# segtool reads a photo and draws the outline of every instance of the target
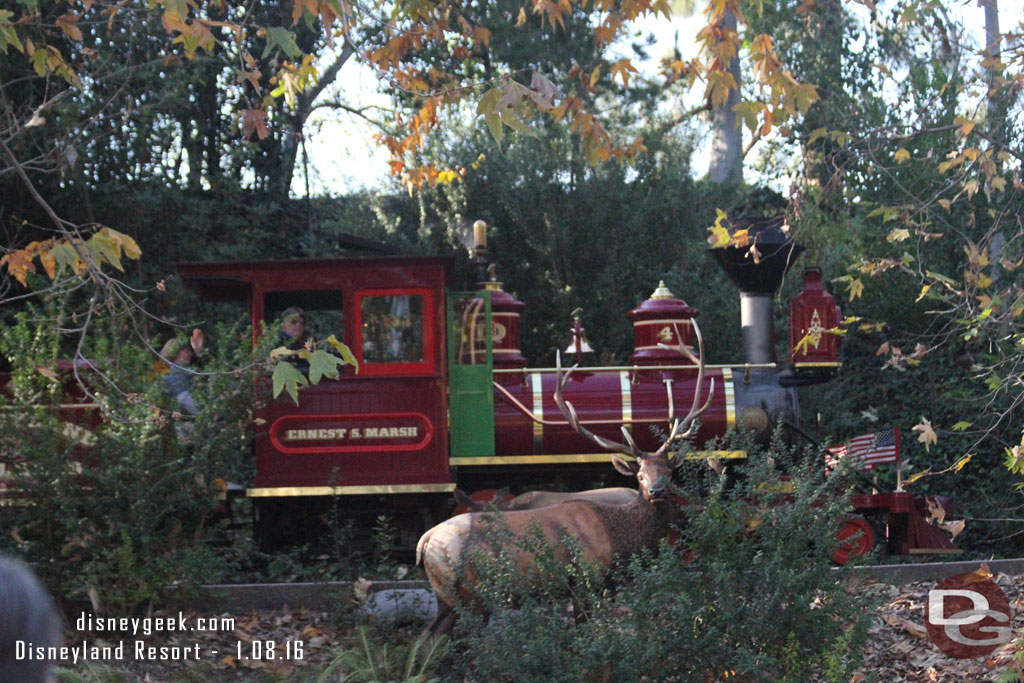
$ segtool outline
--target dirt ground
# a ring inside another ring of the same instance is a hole
[[[336,614],[286,607],[279,610],[215,615],[221,620],[234,619],[233,628],[124,638],[128,652],[124,660],[108,662],[113,668],[126,674],[127,681],[279,681],[302,680],[326,667],[351,635],[351,620],[340,619]],[[956,660],[942,653],[930,640],[923,625],[928,591],[936,586],[934,581],[897,586],[878,583],[862,583],[849,588],[877,601],[870,640],[865,649],[863,664],[850,683],[877,681],[881,683],[968,681],[992,681],[1012,663],[1013,652],[1024,645],[1024,639],[1018,638],[984,658]],[[1024,576],[998,575],[995,580],[1008,597],[1013,614],[1014,634],[1024,629]],[[93,664],[67,667],[88,680],[111,680],[110,671]],[[89,646],[112,646],[119,641],[94,635],[88,638]],[[170,649],[144,650],[145,658],[134,659],[135,639],[145,640],[143,647]],[[188,624],[203,615],[187,612],[182,615]],[[166,659],[187,654],[188,660]]]

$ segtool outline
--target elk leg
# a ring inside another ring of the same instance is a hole
[[[437,604],[437,614],[433,620],[427,628],[427,632],[433,635],[449,635],[453,629],[456,617],[456,613],[452,606],[438,599]]]

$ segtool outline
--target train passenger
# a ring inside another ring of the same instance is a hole
[[[0,555],[0,637],[0,680],[23,683],[39,683],[57,680],[50,648],[60,647],[62,640],[62,622],[51,596],[29,567],[19,560],[12,557]]]
[[[191,392],[194,373],[187,368],[196,363],[203,353],[205,342],[205,337],[201,329],[195,328],[192,333],[190,338],[175,337],[167,341],[161,350],[160,355],[167,363],[167,369],[163,379],[164,386],[167,391],[176,401],[180,409],[187,414],[194,415],[197,411],[197,406]]]
[[[278,344],[292,351],[300,351],[310,342],[306,330],[306,315],[302,308],[295,305],[284,310],[281,315],[281,327],[278,337]],[[296,355],[286,359],[305,375],[309,369],[309,364],[307,360],[301,358]]]
[[[304,311],[299,307],[293,306],[284,310],[281,316],[282,322],[279,334],[279,344],[291,350],[301,350],[307,341],[306,326],[307,319]]]

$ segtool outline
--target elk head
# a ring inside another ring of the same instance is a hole
[[[592,441],[605,450],[628,456],[633,460],[628,460],[617,455],[611,455],[612,463],[616,470],[625,475],[637,477],[641,496],[649,503],[661,503],[668,499],[668,485],[671,480],[672,470],[683,462],[682,457],[672,461],[669,456],[670,447],[675,441],[692,437],[696,430],[696,418],[708,408],[713,397],[715,384],[712,378],[707,400],[700,405],[704,374],[703,347],[702,336],[697,323],[692,321],[699,352],[695,356],[681,341],[674,347],[691,360],[697,368],[697,376],[692,404],[686,416],[674,419],[667,437],[655,452],[646,452],[637,447],[625,424],[621,428],[626,443],[616,442],[595,434],[583,426],[572,404],[564,398],[563,391],[576,365],[564,372],[561,365],[560,353],[556,355],[556,368],[557,378],[554,399],[564,417],[576,432]],[[677,328],[676,339],[683,339]]]

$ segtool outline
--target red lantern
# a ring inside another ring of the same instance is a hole
[[[822,288],[822,270],[818,268],[807,268],[804,273],[805,288],[790,304],[791,340],[791,363],[797,372],[811,372],[832,371],[840,366],[839,358],[840,336],[834,333],[841,319],[841,310],[835,303],[834,297]]]

